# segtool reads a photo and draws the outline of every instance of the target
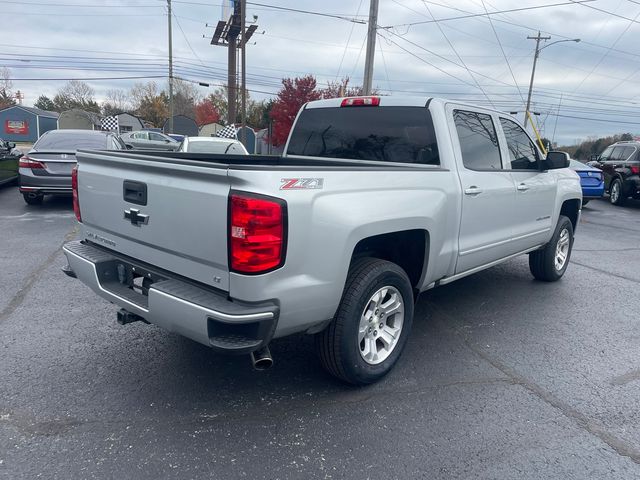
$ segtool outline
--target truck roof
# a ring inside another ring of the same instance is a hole
[[[372,95],[368,97],[378,97],[380,100],[379,106],[399,106],[424,107],[431,103],[439,103],[442,105],[449,103],[455,103],[456,105],[467,106],[476,110],[483,110],[487,112],[496,112],[503,116],[508,117],[519,123],[517,119],[507,112],[502,111],[465,102],[451,100],[443,98],[418,96],[396,96]],[[344,98],[359,98],[357,97],[340,97],[338,98],[326,99],[308,102],[303,108],[307,109],[340,107]]]

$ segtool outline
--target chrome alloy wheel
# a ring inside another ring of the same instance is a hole
[[[560,233],[556,247],[555,260],[555,267],[557,271],[561,271],[564,267],[567,261],[568,256],[569,252],[570,240],[570,235],[568,229],[564,228]]]
[[[611,187],[610,198],[611,202],[613,203],[617,203],[619,199],[621,193],[620,190],[620,184],[618,181],[614,181]]]
[[[366,363],[373,365],[381,363],[392,353],[398,342],[400,337],[404,320],[404,300],[399,291],[394,286],[385,286],[376,291],[368,301],[361,316],[358,335],[358,342],[360,354]]]

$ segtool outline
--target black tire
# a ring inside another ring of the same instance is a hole
[[[558,281],[564,274],[569,264],[573,243],[573,227],[571,222],[568,217],[561,215],[558,220],[558,224],[550,242],[543,248],[530,253],[529,256],[529,265],[532,275],[538,280],[548,282]],[[559,270],[556,265],[556,250],[562,233],[566,228],[569,238],[568,245],[568,249],[564,263]]]
[[[39,195],[34,197],[31,197],[27,194],[23,194],[24,201],[29,205],[42,205],[44,196],[43,195]]]
[[[591,199],[583,199],[582,202],[582,206],[584,206],[588,204],[590,200]]]
[[[350,269],[341,301],[335,317],[327,328],[316,335],[316,345],[322,365],[329,373],[346,382],[358,385],[370,384],[384,377],[393,367],[402,353],[410,333],[413,316],[413,295],[411,283],[405,271],[394,263],[373,258],[365,258],[354,261]],[[388,355],[381,363],[373,364],[366,362],[360,352],[360,345],[358,340],[360,320],[372,298],[380,289],[387,286],[394,287],[400,295],[404,310],[404,317],[398,339]]]
[[[610,186],[610,202],[611,204],[619,206],[624,204],[626,200],[626,197],[624,193],[622,181],[618,178],[615,178],[612,182]],[[614,191],[615,188],[617,188],[619,193],[616,195]]]

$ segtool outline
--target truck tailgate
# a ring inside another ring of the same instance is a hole
[[[78,151],[78,191],[82,222],[82,234],[84,239],[163,269],[228,291],[229,281],[227,250],[227,203],[230,189],[226,166],[170,160],[144,155]]]

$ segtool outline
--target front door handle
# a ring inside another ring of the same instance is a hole
[[[477,195],[481,193],[482,193],[482,189],[481,189],[476,186],[472,186],[464,190],[464,193],[467,195]]]
[[[517,187],[518,192],[519,191],[524,191],[522,192],[529,190],[530,187],[527,185],[523,183],[519,184]]]

